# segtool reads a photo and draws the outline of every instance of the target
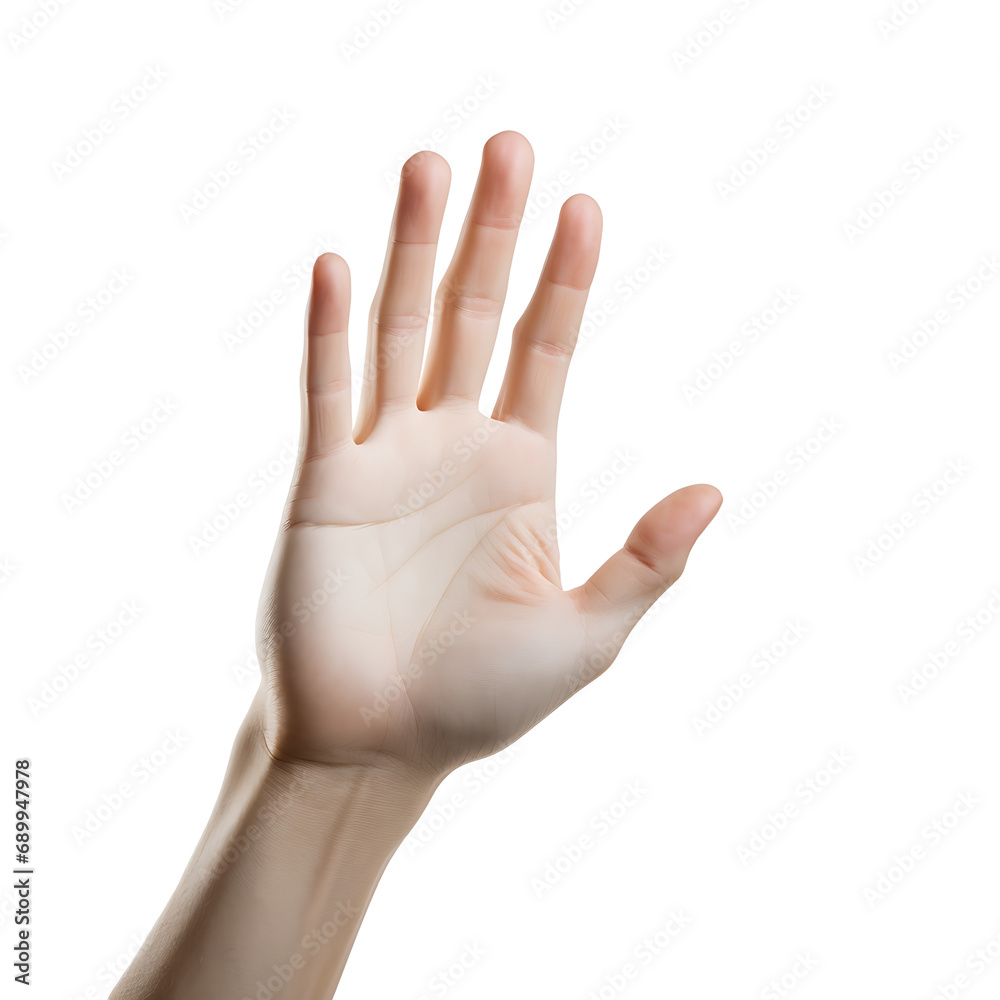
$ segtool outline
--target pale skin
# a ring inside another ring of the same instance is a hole
[[[556,426],[565,379],[597,263],[602,223],[597,203],[583,194],[566,200],[533,297],[515,325],[502,388],[490,416],[480,411],[480,397],[500,322],[519,222],[528,196],[534,154],[524,136],[504,131],[485,144],[481,170],[457,246],[432,303],[434,260],[451,175],[438,154],[418,153],[404,167],[382,276],[370,311],[366,365],[357,419],[353,421],[348,351],[349,273],[343,258],[326,253],[315,264],[306,324],[299,459],[259,606],[257,640],[263,680],[237,739],[222,791],[208,826],[168,906],[112,995],[113,1000],[272,996],[293,1000],[333,996],[366,907],[386,865],[447,773],[512,743],[609,666],[636,621],[681,575],[692,546],[719,508],[721,496],[713,486],[688,486],[659,501],[640,519],[620,548],[579,587],[562,589],[555,529]]]

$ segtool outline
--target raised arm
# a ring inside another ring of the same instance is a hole
[[[445,161],[433,152],[414,155],[403,171],[384,267],[370,315],[364,383],[353,429],[348,349],[349,275],[345,261],[329,253],[315,262],[302,377],[303,421],[299,458],[257,614],[262,683],[236,741],[222,791],[203,838],[161,918],[111,996],[115,1000],[311,999],[332,996],[380,874],[446,774],[510,744],[609,666],[636,621],[681,574],[692,545],[715,514],[722,498],[711,486],[690,486],[663,499],[641,518],[619,549],[583,585],[567,591],[561,587],[554,506],[556,425],[563,387],[600,250],[601,216],[595,201],[580,194],[565,202],[535,293],[516,325],[502,388],[491,417],[479,412],[479,399],[498,329],[517,232],[532,172],[532,151],[523,136],[507,131],[490,139],[456,251],[436,293],[430,349],[423,358],[437,241],[451,175]]]

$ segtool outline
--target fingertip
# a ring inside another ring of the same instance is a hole
[[[715,486],[708,484],[695,484],[685,489],[697,491],[697,495],[706,512],[710,512],[711,518],[715,515],[721,507],[724,498],[720,490]]]
[[[603,214],[597,201],[590,195],[583,193],[578,193],[571,196],[563,203],[560,214],[560,224],[577,227],[596,229],[599,238],[603,225]]]
[[[701,484],[682,488],[667,496],[647,512],[635,526],[626,544],[629,549],[651,553],[651,561],[666,567],[680,560],[680,570],[690,549],[717,513],[722,499],[721,494],[715,487]]]
[[[446,189],[450,185],[451,171],[450,166],[443,156],[431,150],[420,150],[409,157],[404,164],[400,174],[400,184],[417,193],[426,195],[439,192],[442,187]]]
[[[678,580],[683,573],[692,548],[717,510],[722,496],[715,487],[699,484],[678,490],[659,501],[639,519],[618,552],[608,559],[576,593],[583,609],[596,614],[611,611],[616,613],[638,601],[647,605]]]
[[[437,243],[450,183],[451,173],[447,162],[440,154],[425,150],[412,155],[406,162],[401,172],[400,185],[392,232],[394,241],[404,243]]]
[[[576,249],[578,257],[593,260],[595,270],[597,256],[599,252],[603,227],[603,218],[598,203],[587,194],[574,194],[562,206],[556,232],[561,235],[564,244]]]
[[[313,269],[314,279],[327,280],[349,277],[349,270],[346,260],[338,254],[333,252],[325,252],[316,258]]]
[[[510,167],[514,168],[527,166],[532,168],[534,161],[533,147],[524,135],[514,130],[504,130],[490,137],[484,145],[483,152],[483,160],[501,160]]]
[[[346,260],[336,253],[326,252],[318,257],[314,263],[312,275],[312,290],[310,296],[310,312],[320,308],[329,308],[328,303],[345,304],[350,295],[350,273]]]
[[[569,198],[562,206],[549,256],[546,263],[546,276],[554,282],[579,289],[587,289],[593,280],[598,264],[602,231],[602,219],[599,207],[594,199],[584,194],[578,194]]]
[[[488,140],[483,149],[482,162],[469,212],[469,220],[476,224],[502,230],[518,230],[529,192],[533,166],[533,154],[524,137],[514,132],[502,132]]]

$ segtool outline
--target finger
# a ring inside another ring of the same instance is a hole
[[[439,154],[424,151],[414,155],[404,165],[383,270],[370,315],[368,344],[357,437],[359,441],[368,435],[382,411],[414,405],[422,365],[424,338],[429,310],[436,247],[450,181],[450,168]]]
[[[336,254],[326,252],[314,264],[307,319],[306,356],[304,378],[305,438],[305,458],[318,457],[351,441],[351,402],[350,365],[348,347],[348,323],[350,303],[350,274],[346,262]]]
[[[676,491],[659,502],[639,520],[621,549],[613,555],[582,585],[571,592],[579,608],[589,619],[595,635],[606,635],[619,629],[627,622],[629,630],[641,616],[681,575],[694,543],[716,514],[722,502],[721,494],[714,486],[694,485]]]
[[[428,409],[447,397],[460,397],[478,403],[498,331],[518,230],[528,195],[534,155],[527,140],[517,132],[507,131],[494,136],[485,144],[479,176],[453,259],[443,278],[436,297],[434,328],[417,402],[420,409]]]
[[[587,195],[576,195],[564,202],[553,240],[538,284],[529,305],[515,327],[510,356],[499,398],[493,416],[501,420],[514,419],[543,435],[554,438],[567,371],[583,317],[587,296],[597,265],[602,227],[601,213],[597,203]]]

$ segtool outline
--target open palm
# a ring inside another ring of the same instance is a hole
[[[348,351],[349,275],[343,259],[328,253],[315,263],[303,367],[303,436],[295,477],[261,600],[257,628],[268,748],[278,758],[333,763],[401,760],[437,775],[505,747],[605,669],[640,616],[680,575],[692,545],[719,508],[719,492],[709,486],[691,486],[662,500],[640,520],[622,547],[583,586],[564,592],[560,581],[554,501],[556,423],[565,377],[597,262],[602,221],[596,203],[584,195],[566,201],[535,294],[516,326],[504,382],[491,417],[480,413],[478,403],[496,336],[518,228],[531,177],[532,153],[524,137],[508,131],[490,139],[455,255],[436,294],[433,334],[425,364],[424,347],[437,242],[450,176],[445,160],[433,153],[418,153],[404,167],[383,274],[371,310],[363,397],[353,430]]]

